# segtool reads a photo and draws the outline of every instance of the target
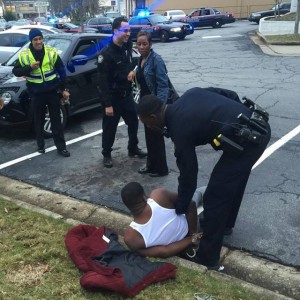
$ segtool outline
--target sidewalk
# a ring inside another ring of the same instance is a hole
[[[264,53],[268,55],[277,56],[300,56],[300,45],[272,45],[267,43],[265,38],[261,33],[257,32],[253,35],[251,35],[251,38],[254,43],[259,46]]]
[[[176,257],[168,259],[169,262],[175,261],[183,266],[194,269],[201,273],[210,272],[210,274],[219,280],[227,282],[233,282],[245,288],[254,292],[263,298],[268,297],[275,300],[284,300],[293,299],[300,300],[300,274],[296,268],[288,267],[262,259],[253,256],[249,253],[236,250],[231,250],[224,247],[222,250],[222,258],[225,269],[225,273],[220,273],[209,271],[204,267]],[[131,221],[130,217],[112,210],[49,191],[18,181],[0,175],[0,198],[10,201],[14,201],[17,205],[57,219],[63,219],[70,224],[75,225],[82,223],[92,224],[96,226],[102,225],[113,228],[122,236],[125,229]]]

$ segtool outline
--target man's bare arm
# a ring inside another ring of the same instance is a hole
[[[147,257],[154,257],[165,258],[169,257],[174,256],[182,252],[187,248],[192,245],[192,238],[193,237],[189,236],[180,241],[174,242],[168,245],[164,246],[155,246],[147,248],[141,249],[130,249],[133,251],[142,256]]]

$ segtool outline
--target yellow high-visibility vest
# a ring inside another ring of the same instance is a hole
[[[57,52],[55,48],[48,46],[44,45],[45,54],[43,60],[42,65],[39,69],[32,70],[28,76],[26,76],[26,80],[29,82],[38,84],[42,83],[46,81],[50,81],[56,78],[57,76],[54,66],[57,59]],[[22,67],[23,66],[28,66],[32,63],[36,61],[30,49],[29,48],[27,49],[22,51],[19,55],[19,61]]]

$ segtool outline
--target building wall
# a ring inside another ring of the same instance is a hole
[[[233,13],[236,18],[247,18],[250,13],[256,11],[265,9],[269,9],[275,5],[275,0],[184,0],[145,0],[146,6],[156,13],[162,14],[165,10],[178,9],[182,9],[186,14],[190,13],[194,9],[202,7],[212,7],[217,8],[224,12],[229,12]]]

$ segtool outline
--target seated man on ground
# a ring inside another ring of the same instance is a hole
[[[197,233],[197,210],[195,202],[191,202],[186,215],[185,214],[177,215],[175,211],[175,206],[177,199],[177,193],[161,188],[156,189],[151,192],[149,197],[146,197],[143,187],[138,182],[131,182],[122,189],[121,194],[123,202],[132,214],[134,219],[124,233],[124,241],[131,250],[142,256],[160,257],[165,258],[179,254],[191,246],[196,247],[199,243],[202,233]]]

